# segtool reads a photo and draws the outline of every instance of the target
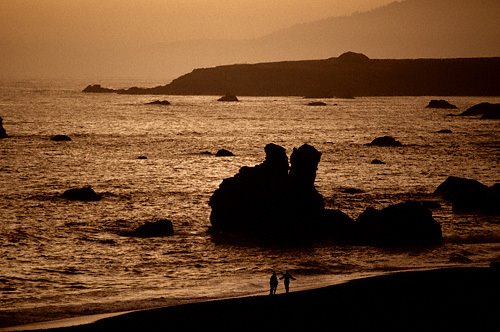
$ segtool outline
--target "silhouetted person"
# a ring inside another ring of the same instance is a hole
[[[280,278],[280,279],[284,279],[284,284],[286,293],[289,293],[289,288],[290,280],[296,280],[287,270]]]
[[[270,295],[274,295],[276,292],[278,284],[278,278],[275,271],[273,271],[272,276],[270,278]]]

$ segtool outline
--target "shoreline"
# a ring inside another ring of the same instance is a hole
[[[157,331],[172,328],[179,330],[190,330],[213,329],[253,331],[258,330],[323,330],[329,326],[331,330],[340,328],[353,331],[370,329],[392,330],[423,330],[460,328],[465,326],[477,330],[488,330],[497,320],[497,315],[500,310],[500,271],[497,265],[490,267],[451,267],[391,272],[379,275],[357,278],[329,286],[293,291],[289,294],[265,295],[255,295],[190,303],[150,309],[87,316],[1,328],[0,331],[81,331],[126,330]]]

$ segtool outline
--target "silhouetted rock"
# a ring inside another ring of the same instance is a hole
[[[167,100],[154,100],[156,101],[152,101],[145,104],[150,105],[162,105],[166,106],[167,105],[171,105],[171,103]]]
[[[215,156],[220,157],[225,157],[234,156],[234,153],[228,150],[224,149],[221,149],[216,152]]]
[[[230,94],[226,94],[218,99],[218,101],[235,102],[239,101],[238,98],[234,95]]]
[[[458,115],[463,116],[477,116],[482,115],[482,116],[486,115],[489,118],[498,118],[498,113],[500,113],[500,103],[494,104],[487,102],[483,102],[470,107],[466,110]]]
[[[72,140],[69,136],[60,134],[56,135],[55,135],[51,137],[51,140],[54,141],[59,141],[57,142],[64,141],[70,141]]]
[[[113,93],[117,92],[117,90],[103,87],[99,84],[95,84],[93,85],[89,85],[85,88],[81,91],[83,92],[90,93]]]
[[[122,235],[133,237],[139,237],[143,238],[150,237],[160,237],[173,235],[174,231],[173,229],[173,225],[171,221],[167,219],[160,220],[151,222],[147,222],[134,230],[130,232],[125,233]]]
[[[459,213],[472,212],[488,214],[500,214],[500,184],[496,184],[490,187],[483,184],[476,180],[451,176],[437,187],[434,193],[443,197],[443,198],[452,202],[452,211]]]
[[[306,105],[310,106],[326,106],[327,104],[323,102],[319,101],[315,101],[317,102],[311,102]]]
[[[371,162],[371,164],[386,164],[386,163],[378,159],[373,159]]]
[[[143,160],[148,159],[147,156],[141,155],[142,156],[138,156],[137,159]]]
[[[361,241],[369,244],[385,246],[412,246],[441,244],[443,240],[440,224],[432,217],[432,212],[421,204],[416,202],[410,201],[389,206],[380,210],[372,208],[367,209],[356,219],[356,223],[359,228],[360,237]]]
[[[266,157],[264,162],[253,167],[243,166],[235,176],[224,179],[209,200],[211,211],[210,219],[212,225],[210,229],[211,234],[241,238],[263,240],[268,242],[289,244],[324,240],[364,245],[401,246],[430,245],[442,243],[441,227],[432,217],[432,213],[423,204],[415,202],[400,203],[381,210],[368,209],[359,216],[356,222],[340,210],[326,209],[323,197],[314,186],[317,168],[322,154],[312,146],[305,144],[298,148],[294,148],[290,158],[290,168],[285,149],[279,145],[269,144],[265,146]]]
[[[389,147],[397,147],[402,146],[402,143],[395,139],[394,137],[390,136],[381,136],[383,137],[378,137],[373,140],[372,142],[367,144],[368,145],[374,146]]]
[[[451,130],[447,129],[441,129],[443,130],[438,130],[437,133],[447,134],[451,134],[452,132]]]
[[[3,138],[7,138],[8,136],[5,129],[4,130],[3,124],[3,120],[1,116],[0,118],[0,139]]]
[[[485,112],[481,117],[481,119],[500,119],[500,112],[496,110],[487,110],[489,111],[485,111]]]
[[[445,100],[439,99],[441,100],[431,100],[426,107],[427,108],[450,109],[457,109],[457,106],[452,104]]]
[[[263,163],[252,167],[243,166],[235,176],[223,180],[219,187],[210,198],[212,232],[226,232],[239,234],[247,237],[271,241],[307,241],[320,238],[331,238],[340,234],[333,234],[334,230],[344,231],[350,227],[354,226],[351,218],[339,211],[325,209],[323,197],[314,186],[317,167],[322,154],[313,147],[306,144],[294,149],[291,156],[291,166],[289,171],[288,157],[284,148],[271,143],[265,146],[266,157]]]
[[[91,187],[92,186],[85,186],[87,187],[77,188],[72,188],[67,190],[62,194],[62,198],[68,199],[69,200],[90,201],[98,201],[101,199],[101,195],[97,194]]]

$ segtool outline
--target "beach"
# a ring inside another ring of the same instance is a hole
[[[235,331],[384,331],[392,330],[409,331],[449,331],[453,330],[492,331],[498,328],[498,314],[500,310],[500,269],[493,267],[460,267],[389,273],[384,275],[351,280],[345,283],[321,288],[293,292],[293,285],[290,294],[265,295],[209,301],[126,313],[98,320],[90,324],[44,329],[44,331],[165,331],[198,331],[202,330]]]

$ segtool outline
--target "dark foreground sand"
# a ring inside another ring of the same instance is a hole
[[[47,330],[43,331],[233,331],[464,331],[500,331],[500,269],[491,267],[470,267],[404,272],[355,280],[342,284],[323,288],[270,296],[258,296],[197,303],[133,312],[100,320],[91,324]]]

